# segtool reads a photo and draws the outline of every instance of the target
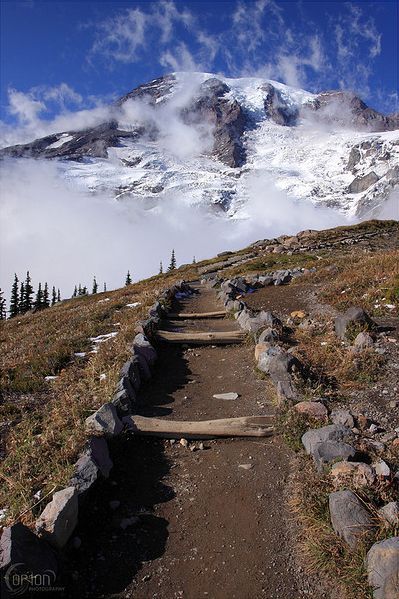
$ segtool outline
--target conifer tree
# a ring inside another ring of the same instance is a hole
[[[43,293],[43,308],[48,308],[50,305],[49,295],[48,286],[47,282],[45,282]]]
[[[163,265],[161,260],[160,263],[159,274],[163,274]]]
[[[96,294],[98,290],[98,285],[96,279],[96,278],[94,275],[92,290],[92,294]]]
[[[130,273],[129,269],[126,276],[125,285],[126,286],[127,286],[131,284],[132,282],[131,276]]]
[[[76,285],[75,284],[74,291],[72,297],[77,297],[78,293],[78,290]]]
[[[24,294],[23,306],[24,312],[27,312],[32,309],[33,303],[33,292],[34,294],[33,288],[31,284],[31,279],[29,271],[27,271],[27,277],[26,275]]]
[[[106,292],[107,291],[107,287],[106,282],[104,282],[103,291]]]
[[[60,290],[58,287],[57,292],[57,302],[60,302],[61,301],[61,297]]]
[[[35,300],[34,305],[35,310],[40,310],[44,307],[43,294],[42,286],[41,282],[39,282]]]
[[[52,289],[52,293],[51,306],[54,306],[57,301],[57,296],[55,286],[53,286]]]
[[[6,318],[6,301],[4,297],[3,296],[3,292],[0,287],[0,320],[5,320]]]
[[[173,248],[172,251],[170,263],[168,269],[168,271],[172,271],[172,270],[176,269],[176,262],[175,251]]]
[[[19,283],[17,275],[15,273],[14,281],[12,287],[10,301],[10,307],[9,314],[10,318],[17,316],[19,312],[19,292],[18,283]]]
[[[193,257],[192,264],[196,264],[196,259],[194,255]]]
[[[24,282],[21,282],[19,298],[18,312],[21,314],[23,314],[26,312],[25,307],[25,287]]]
[[[82,289],[81,295],[88,295],[87,287],[85,285]]]
[[[79,282],[78,291],[78,296],[81,296],[83,293],[81,284]]]

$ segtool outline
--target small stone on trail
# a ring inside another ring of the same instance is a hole
[[[383,478],[388,478],[390,475],[390,469],[389,467],[384,460],[383,461],[382,459],[377,462],[373,464],[373,466],[375,470],[377,475]]]
[[[124,530],[130,526],[131,526],[138,523],[139,522],[139,518],[136,516],[131,516],[133,517],[125,518],[120,522],[120,528]]]
[[[249,470],[253,468],[254,465],[252,464],[240,464],[238,467],[245,470]]]
[[[181,438],[179,442],[181,446],[186,447],[188,447],[188,443],[187,439],[183,438]]]
[[[238,399],[239,395],[235,392],[228,392],[230,393],[215,394],[214,393],[213,398],[217,399],[228,400],[234,400]]]

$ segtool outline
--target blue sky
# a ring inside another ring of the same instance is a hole
[[[367,103],[384,112],[398,111],[398,4],[397,0],[372,2],[284,1],[279,0],[195,2],[108,2],[20,0],[1,0],[1,108],[3,127],[33,125],[88,108],[97,109],[104,103],[129,91],[137,85],[174,70],[200,70],[223,73],[228,76],[258,76],[275,79],[313,91],[341,88],[356,91]]]

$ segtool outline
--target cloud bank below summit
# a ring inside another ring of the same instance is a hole
[[[308,203],[296,201],[274,187],[273,183],[265,177],[254,175],[249,181],[250,199],[246,207],[247,218],[232,220],[224,216],[215,217],[203,208],[186,205],[180,193],[169,194],[151,210],[145,209],[141,203],[120,203],[107,196],[84,193],[60,177],[56,163],[29,160],[10,161],[7,167],[7,176],[3,178],[1,193],[0,286],[8,293],[15,271],[22,277],[29,268],[35,284],[44,281],[61,288],[62,296],[69,297],[77,283],[90,287],[94,274],[101,287],[105,280],[109,289],[122,286],[128,268],[136,280],[158,273],[160,260],[166,267],[173,247],[180,264],[211,257],[221,251],[238,249],[260,238],[272,237],[284,233],[294,233],[303,228],[323,228],[348,222],[344,217],[328,209],[319,209]]]

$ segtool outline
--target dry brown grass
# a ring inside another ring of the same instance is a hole
[[[310,366],[311,378],[308,385],[316,393],[344,394],[349,389],[359,389],[374,382],[381,374],[385,362],[384,357],[372,350],[365,350],[361,352],[353,352],[336,337],[331,320],[324,318],[311,330],[297,328],[294,333],[297,344],[295,353],[302,362]]]
[[[361,252],[356,252],[343,257],[331,257],[319,266],[317,272],[307,276],[305,280],[321,285],[320,297],[323,301],[332,305],[342,312],[352,305],[360,306],[374,316],[380,316],[393,313],[397,316],[399,309],[399,249],[368,254]],[[384,304],[392,304],[397,307],[392,313]]]
[[[333,491],[329,474],[318,475],[310,458],[301,455],[296,458],[295,467],[296,475],[291,479],[290,488],[290,508],[299,525],[298,554],[300,561],[307,572],[322,578],[337,592],[340,599],[368,599],[372,597],[372,593],[367,583],[367,577],[364,560],[368,546],[365,544],[355,551],[350,550],[346,545],[335,533],[330,524],[328,504],[328,494]]]
[[[7,520],[2,524],[12,522],[19,518],[27,524],[32,524],[37,512],[43,505],[32,508],[37,501],[33,496],[40,490],[42,499],[55,488],[65,485],[71,476],[73,465],[83,447],[86,437],[83,426],[84,418],[112,397],[123,362],[127,359],[137,321],[146,316],[149,307],[155,300],[158,293],[181,278],[195,278],[195,268],[187,268],[160,276],[114,291],[66,301],[47,310],[7,321],[1,325],[1,360],[3,399],[3,411],[13,422],[6,440],[6,457],[1,466],[0,506],[7,509]],[[88,337],[106,333],[118,330],[117,336],[99,345],[97,353],[88,353],[85,358],[77,358],[73,353],[90,350],[91,346]],[[12,408],[21,396],[32,400],[30,410],[21,414]],[[141,302],[140,308],[128,308],[127,303]],[[56,375],[57,379],[50,382],[43,380],[46,375]]]

